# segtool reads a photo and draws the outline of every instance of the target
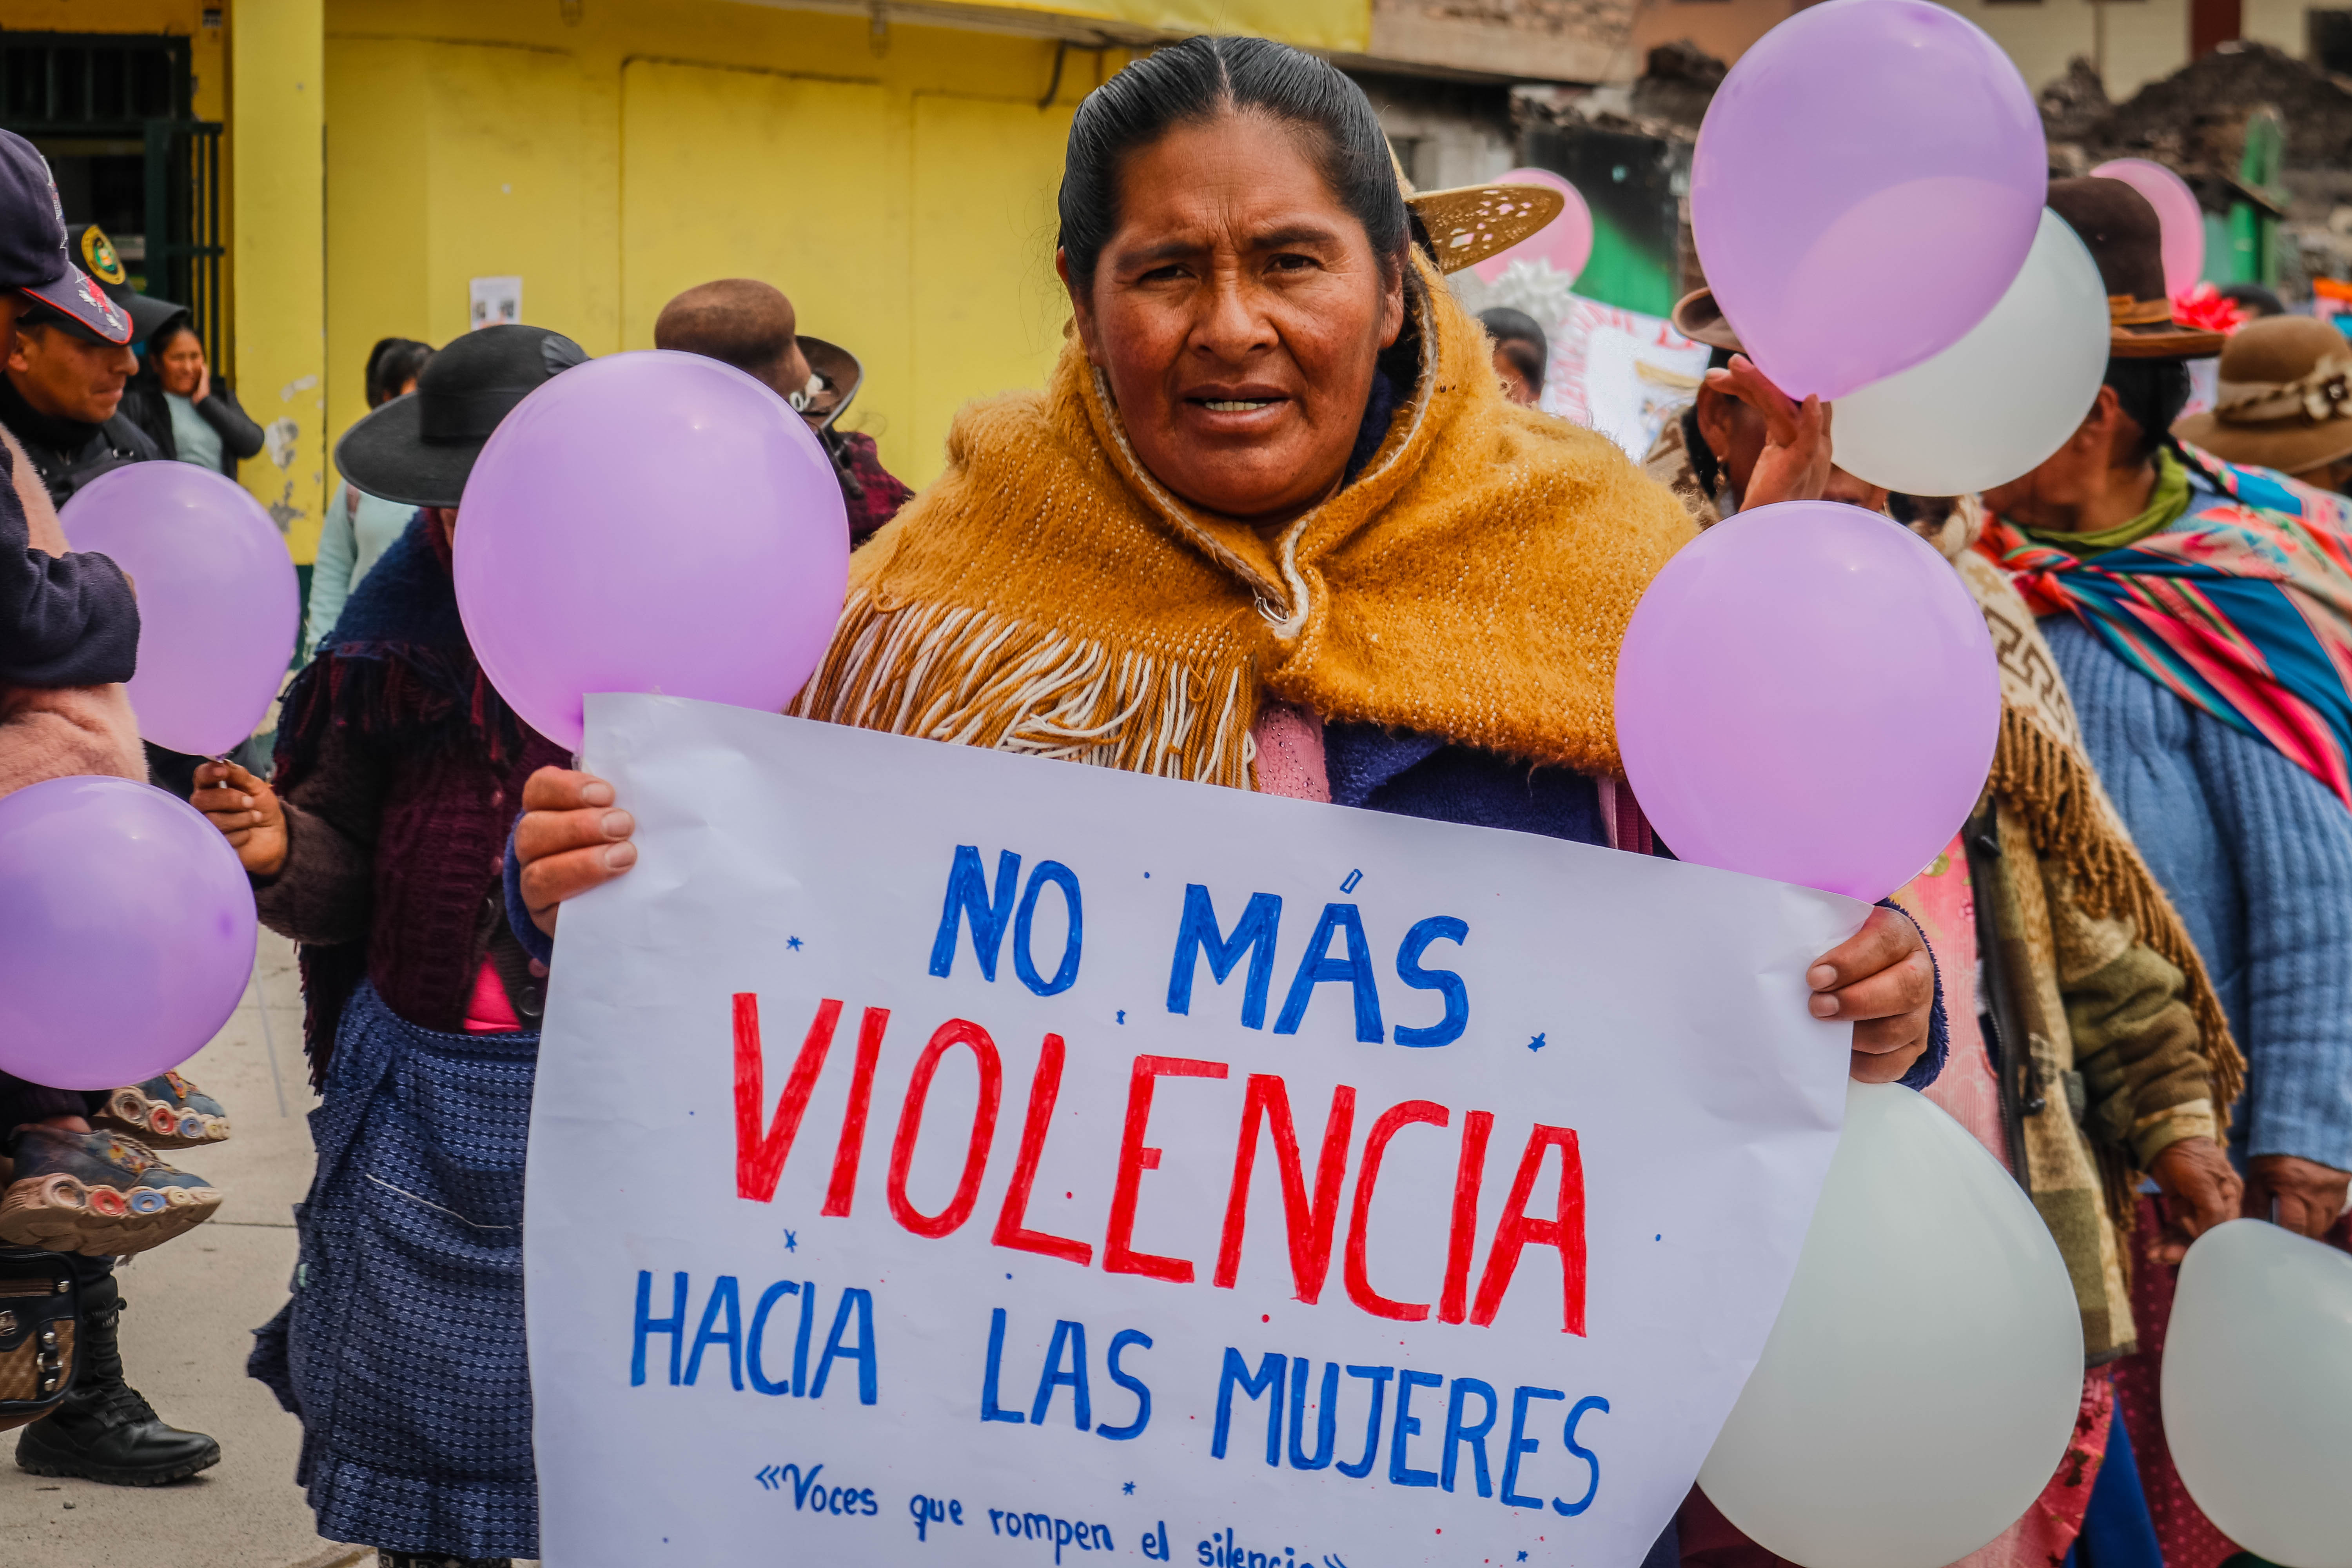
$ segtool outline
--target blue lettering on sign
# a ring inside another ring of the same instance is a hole
[[[1295,1034],[1302,1022],[1316,985],[1328,982],[1348,982],[1352,989],[1356,1039],[1365,1043],[1381,1043],[1385,1037],[1375,973],[1359,910],[1354,904],[1327,903],[1301,960],[1273,1032],[1279,1035]],[[1334,936],[1344,937],[1347,957],[1336,959],[1328,952]]]
[[[1111,1552],[1116,1550],[1108,1525],[1063,1520],[1047,1513],[991,1508],[990,1511],[992,1531],[999,1536],[1044,1542],[1052,1544],[1056,1564],[1062,1562],[1065,1551]]]
[[[1223,984],[1245,953],[1249,960],[1240,1018],[1244,1027],[1264,1028],[1267,994],[1276,954],[1282,900],[1276,894],[1253,893],[1230,938],[1221,935],[1209,889],[1196,882],[1186,887],[1184,911],[1179,927],[1167,997],[1168,1011],[1189,1016],[1197,959],[1205,952],[1214,983]]]
[[[779,1281],[768,1286],[758,1299],[747,1333],[742,1323],[739,1280],[724,1274],[714,1279],[688,1347],[690,1279],[685,1271],[672,1274],[671,1310],[660,1317],[653,1312],[653,1272],[640,1269],[636,1280],[630,1364],[632,1387],[646,1384],[648,1341],[667,1337],[667,1384],[696,1387],[703,1375],[706,1356],[716,1347],[726,1347],[727,1383],[738,1393],[749,1386],[760,1394],[822,1398],[839,1362],[855,1365],[858,1404],[871,1406],[879,1401],[879,1358],[871,1291],[859,1287],[844,1288],[813,1377],[809,1372],[817,1288],[814,1281]],[[772,1315],[786,1296],[798,1296],[800,1306],[790,1380],[770,1378],[774,1360],[766,1348]]]
[[[1213,982],[1222,986],[1247,959],[1239,1017],[1244,1028],[1264,1028],[1279,936],[1282,899],[1264,891],[1252,893],[1229,933],[1221,927],[1211,889],[1190,882],[1176,932],[1167,996],[1167,1011],[1186,1016],[1192,1013],[1197,970],[1205,957]],[[1273,1031],[1276,1034],[1297,1033],[1318,987],[1325,983],[1348,984],[1355,1038],[1371,1044],[1387,1038],[1378,975],[1360,910],[1352,902],[1326,904],[1297,963]],[[1463,944],[1469,936],[1469,923],[1454,916],[1431,916],[1411,926],[1396,953],[1395,976],[1408,989],[1438,993],[1444,1011],[1432,1025],[1397,1025],[1396,1043],[1423,1048],[1450,1045],[1465,1036],[1471,1016],[1469,990],[1460,973],[1425,963],[1431,945],[1443,942]],[[952,951],[952,924],[940,940]]]
[[[1059,1389],[1069,1389],[1068,1407],[1071,1422],[1078,1431],[1095,1430],[1099,1436],[1115,1441],[1131,1440],[1146,1430],[1151,1416],[1151,1392],[1147,1384],[1122,1364],[1121,1356],[1132,1350],[1149,1351],[1153,1344],[1149,1335],[1133,1329],[1119,1330],[1109,1341],[1104,1365],[1110,1382],[1136,1398],[1135,1416],[1122,1425],[1095,1426],[1086,1325],[1067,1319],[1055,1321],[1028,1411],[1003,1404],[1004,1345],[1008,1329],[1008,1312],[1002,1307],[992,1310],[980,1397],[980,1421],[1043,1426],[1051,1416]]]
[[[1570,1518],[1589,1510],[1598,1496],[1602,1468],[1596,1450],[1580,1439],[1580,1422],[1590,1415],[1609,1413],[1608,1399],[1589,1395],[1572,1404],[1561,1430],[1562,1462],[1583,1468],[1583,1494],[1572,1500],[1519,1492],[1530,1459],[1546,1452],[1542,1439],[1529,1435],[1531,1404],[1567,1399],[1561,1390],[1520,1384],[1510,1392],[1507,1437],[1495,1443],[1505,1404],[1493,1382],[1407,1368],[1324,1363],[1318,1379],[1310,1358],[1266,1352],[1254,1366],[1240,1350],[1228,1346],[1223,1353],[1216,1387],[1211,1454],[1223,1459],[1234,1445],[1236,1400],[1266,1403],[1265,1463],[1304,1471],[1329,1469],[1356,1481],[1381,1476],[1391,1486],[1468,1491],[1514,1509],[1546,1509]],[[1340,1395],[1357,1382],[1370,1384],[1362,1415],[1342,1415]],[[1362,1431],[1362,1450],[1355,1459],[1334,1462],[1344,1432]],[[1436,1391],[1444,1389],[1442,1439],[1437,1439]],[[1257,1453],[1254,1434],[1235,1450]],[[1392,1415],[1386,1397],[1393,1381],[1396,1397]],[[1311,1433],[1308,1408],[1310,1392],[1314,1405]]]
[[[823,1485],[818,1479],[825,1467],[821,1463],[804,1469],[800,1465],[766,1466],[755,1473],[754,1479],[762,1489],[772,1491],[791,1490],[795,1511],[826,1513],[841,1517],[872,1517],[880,1511],[874,1489]]]
[[[1023,856],[1010,850],[1000,851],[995,886],[991,889],[978,847],[962,844],[954,852],[928,967],[931,976],[950,976],[961,930],[969,928],[972,950],[984,980],[993,983],[1008,925],[1013,935],[1014,973],[1029,990],[1041,996],[1057,995],[1076,984],[1082,956],[1084,924],[1081,889],[1076,874],[1063,863],[1049,859],[1037,863],[1017,901]],[[1049,885],[1061,894],[1066,917],[1064,949],[1050,979],[1038,971],[1033,948],[1032,931],[1039,897]]]

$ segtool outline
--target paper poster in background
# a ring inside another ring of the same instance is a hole
[[[1605,434],[1638,462],[1646,457],[1668,418],[1694,399],[1706,370],[1710,349],[1678,333],[1667,320],[1576,295],[1567,279],[1544,264],[1516,261],[1491,285],[1465,273],[1449,281],[1466,307],[1475,312],[1500,305],[1520,310],[1535,320],[1547,334],[1549,357],[1539,407]]]
[[[545,1558],[562,1568],[753,1562],[1059,1565],[1094,1554],[1227,1568],[1510,1563],[1634,1568],[1681,1500],[1758,1354],[1791,1274],[1842,1118],[1849,1034],[1808,1016],[1803,969],[1866,912],[1831,895],[1600,848],[950,746],[662,697],[591,697],[586,759],[637,816],[636,869],[565,910],[530,1128],[526,1265]]]
[[[519,324],[522,321],[521,304],[522,279],[520,276],[475,277],[469,280],[469,330],[506,324]]]

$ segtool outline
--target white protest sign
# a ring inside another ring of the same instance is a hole
[[[1633,1568],[1679,1503],[1755,1361],[1787,1287],[1843,1115],[1848,1031],[1808,1017],[1803,969],[1861,921],[1864,906],[1828,895],[1611,850],[908,740],[672,698],[591,697],[588,759],[637,817],[635,869],[564,912],[530,1130],[525,1260],[545,1559],[557,1568],[730,1563],[1062,1564],[1097,1553],[1230,1568],[1502,1563]]]

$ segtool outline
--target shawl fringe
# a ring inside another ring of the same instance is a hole
[[[870,591],[859,589],[847,601],[827,662],[789,710],[796,715],[894,733],[1241,788],[1249,788],[1256,683],[1245,659],[1203,671],[1176,659],[1130,651],[983,610],[932,603],[883,609]]]
[[[2095,916],[2128,919],[2147,945],[2185,973],[2221,1125],[2227,1129],[2231,1109],[2244,1085],[2245,1062],[2191,940],[2171,903],[2118,827],[2083,757],[2041,728],[2013,705],[2005,704],[1990,784],[2006,804],[2015,807],[2038,853],[2054,859],[2067,870],[2083,908]],[[2131,1191],[2116,1173],[2109,1172],[2110,1197],[2131,1198]],[[2126,1200],[2110,1211],[2119,1216],[2130,1214],[2136,1205]]]

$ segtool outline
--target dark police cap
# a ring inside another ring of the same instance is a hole
[[[41,315],[76,324],[85,335],[117,344],[132,336],[132,321],[112,298],[71,261],[61,206],[48,166],[32,143],[11,132],[0,131],[0,289],[18,289],[46,309]]]

